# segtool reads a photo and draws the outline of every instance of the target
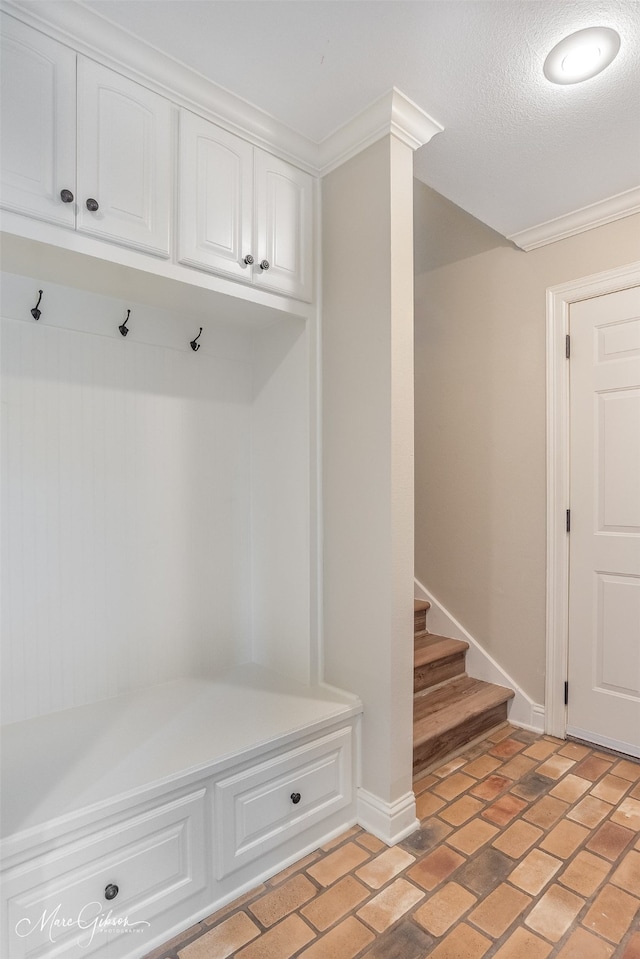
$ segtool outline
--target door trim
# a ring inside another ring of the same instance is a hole
[[[568,677],[568,624],[569,544],[566,529],[566,511],[569,505],[569,370],[565,352],[566,336],[569,331],[569,310],[572,303],[640,285],[640,260],[622,267],[547,288],[546,303],[547,349],[546,364],[547,422],[547,567],[545,729],[548,734],[564,739],[566,734],[566,708],[564,702],[564,685]]]

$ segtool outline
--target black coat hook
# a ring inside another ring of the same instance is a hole
[[[122,336],[126,337],[129,331],[126,324],[128,322],[131,310],[128,308],[126,318],[123,323],[118,328]]]
[[[201,344],[197,342],[199,338],[202,333],[202,327],[200,327],[198,335],[189,343],[191,347],[194,352],[199,350]]]
[[[39,298],[35,307],[31,309],[31,315],[37,322],[41,316],[41,312],[38,307],[39,307],[43,294],[43,290],[39,290]]]

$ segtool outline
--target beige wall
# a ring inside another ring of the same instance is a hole
[[[385,137],[324,178],[322,185],[323,270],[322,341],[323,386],[324,674],[327,681],[357,693],[364,703],[362,734],[362,787],[385,804],[393,804],[410,794],[412,762],[413,560],[413,357],[412,152],[393,137]],[[415,815],[412,796],[408,824],[412,826]]]
[[[640,215],[635,215],[527,253],[521,251],[416,180],[414,200],[416,277],[415,284],[416,576],[537,703],[544,703],[546,552],[546,369],[546,288],[640,259]]]

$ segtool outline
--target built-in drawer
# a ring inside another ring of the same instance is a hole
[[[349,803],[352,797],[352,729],[349,725],[220,780],[214,785],[214,804],[217,878],[220,879],[313,825]]]
[[[164,912],[198,893],[206,885],[205,850],[205,789],[201,788],[130,818],[8,870],[3,877],[3,889],[6,955],[14,959],[70,959],[82,956],[120,956],[132,953],[144,954],[144,943],[158,935]]]

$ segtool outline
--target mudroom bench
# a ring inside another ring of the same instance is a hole
[[[233,667],[212,678],[177,680],[113,699],[5,726],[2,731],[2,954],[14,959],[93,956],[103,959],[138,959],[188,926],[206,916],[355,822],[356,736],[361,704],[357,698],[327,686],[308,687],[254,664]]]

